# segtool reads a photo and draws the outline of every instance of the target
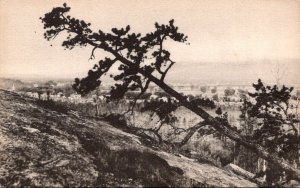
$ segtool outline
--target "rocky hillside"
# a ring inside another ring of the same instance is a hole
[[[82,117],[59,106],[52,106],[18,94],[6,91],[0,89],[0,187],[13,186],[107,186],[219,186],[252,187],[257,185],[227,170],[206,164],[201,164],[191,159],[182,156],[178,156],[143,145],[139,137],[122,131],[104,122]]]

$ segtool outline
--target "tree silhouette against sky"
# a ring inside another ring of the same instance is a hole
[[[96,89],[101,83],[101,78],[109,72],[113,65],[117,65],[120,73],[112,76],[116,83],[111,89],[110,94],[111,99],[121,99],[127,91],[139,90],[141,95],[146,92],[150,83],[156,84],[158,86],[171,96],[176,98],[182,105],[201,117],[203,120],[202,124],[206,124],[211,126],[222,134],[257,153],[260,157],[265,159],[271,163],[292,174],[293,178],[300,181],[300,170],[296,169],[287,161],[279,157],[276,152],[270,153],[260,145],[244,138],[230,125],[226,121],[222,121],[212,116],[196,104],[188,101],[187,97],[177,92],[164,82],[166,75],[175,63],[171,58],[171,54],[164,46],[164,42],[168,40],[181,43],[187,43],[187,36],[179,32],[177,27],[174,24],[174,20],[170,20],[167,25],[155,23],[155,30],[144,35],[143,34],[130,32],[130,25],[123,28],[112,28],[111,33],[107,33],[101,30],[95,32],[90,29],[90,24],[67,15],[71,8],[65,4],[61,7],[54,7],[51,12],[45,14],[41,19],[44,25],[45,32],[44,37],[48,40],[53,39],[62,32],[66,32],[67,36],[61,45],[67,49],[72,49],[77,46],[85,46],[90,45],[93,47],[90,58],[95,59],[94,52],[98,49],[103,50],[108,53],[110,57],[105,58],[88,71],[88,76],[82,79],[76,78],[74,88],[77,92],[84,95]]]

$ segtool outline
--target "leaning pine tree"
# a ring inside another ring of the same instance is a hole
[[[94,55],[95,50],[99,49],[109,53],[111,58],[105,58],[88,71],[88,76],[81,79],[75,78],[74,90],[84,95],[96,89],[101,84],[101,78],[110,70],[113,65],[117,65],[121,73],[112,77],[117,81],[110,91],[110,95],[112,99],[122,98],[127,91],[140,89],[140,96],[147,91],[150,83],[154,83],[171,96],[176,98],[180,103],[183,106],[200,116],[203,120],[202,124],[206,124],[211,126],[222,134],[257,153],[260,157],[288,172],[292,175],[293,179],[300,181],[300,170],[295,168],[287,161],[279,157],[276,152],[270,153],[260,145],[244,138],[234,129],[229,125],[227,121],[222,121],[212,116],[196,104],[188,101],[186,97],[176,91],[164,82],[166,75],[175,63],[170,56],[170,52],[164,48],[164,41],[169,40],[186,44],[187,38],[183,33],[180,33],[172,20],[166,25],[161,25],[156,22],[154,31],[143,35],[130,32],[130,26],[118,29],[113,27],[110,34],[102,31],[94,32],[90,29],[90,24],[67,15],[71,8],[65,4],[61,7],[56,7],[50,12],[45,14],[41,19],[46,30],[44,35],[47,40],[53,39],[59,34],[63,32],[67,33],[67,38],[63,41],[62,46],[68,49],[72,49],[76,46],[85,46],[89,45],[93,47],[91,54],[91,58],[95,58]]]

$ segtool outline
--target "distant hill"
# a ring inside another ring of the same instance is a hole
[[[276,77],[275,73],[278,68],[282,78],[280,82],[287,84],[300,86],[300,79],[299,75],[300,65],[300,60],[296,59],[287,59],[289,60],[275,61],[270,61],[238,62],[177,62],[169,72],[166,78],[168,82],[173,83],[188,83],[204,85],[206,84],[211,85],[217,84],[226,85],[249,85],[255,82],[260,78],[264,81],[270,83],[275,83]]]
[[[21,88],[25,86],[25,83],[17,79],[4,78],[0,78],[0,88],[3,89],[11,89],[14,85],[15,89],[17,89]]]
[[[128,186],[132,187],[141,186],[165,186],[190,187],[194,186],[239,187],[253,187],[257,185],[227,170],[207,164],[203,164],[188,158],[145,146],[140,137],[122,131],[102,121],[83,117],[65,108],[58,108],[54,109],[35,99],[22,96],[12,92],[0,90],[0,187],[23,186],[48,186],[52,187],[75,186]]]

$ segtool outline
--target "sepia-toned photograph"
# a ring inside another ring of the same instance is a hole
[[[300,187],[300,12],[300,0],[66,0],[0,0],[0,187],[193,187]]]

